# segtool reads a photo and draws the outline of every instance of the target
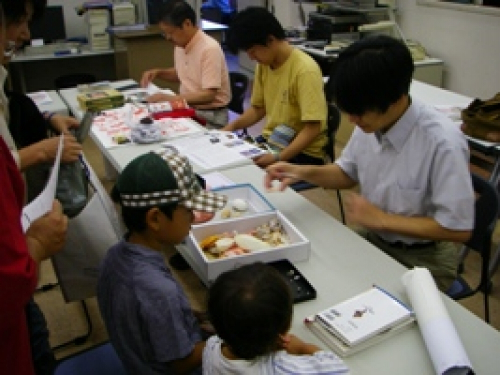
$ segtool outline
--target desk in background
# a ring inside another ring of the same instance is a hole
[[[415,69],[413,77],[414,79],[431,84],[435,86],[441,87],[443,80],[443,68],[444,64],[442,60],[436,58],[428,57],[423,60],[418,61],[414,61]],[[324,75],[329,75],[331,66],[337,57],[339,53],[326,53],[324,50],[315,48],[307,47],[302,44],[294,46],[311,55],[318,63],[322,69]]]
[[[130,78],[140,82],[143,72],[149,69],[163,67],[170,67],[174,66],[174,45],[166,40],[161,34],[161,31],[158,26],[151,26],[146,30],[140,31],[118,32],[114,34],[114,43],[116,54],[116,79],[125,79]],[[204,20],[201,20],[201,29],[221,43],[224,33],[228,26]],[[155,84],[162,87],[167,87],[178,92],[178,84],[163,81],[159,80],[155,80]]]
[[[90,135],[102,154],[107,178],[112,179],[116,174],[121,172],[126,165],[136,157],[151,151],[157,150],[162,147],[160,143],[142,144],[133,144],[133,143],[112,148],[106,148],[95,135],[91,129]],[[60,90],[60,95],[76,118],[81,119],[83,118],[84,113],[81,109],[77,100],[77,96],[78,92],[76,88]],[[111,85],[116,88],[128,86],[137,83],[133,80],[129,80],[112,81]],[[207,169],[193,163],[193,170],[197,173],[206,173],[214,170],[214,168]],[[237,165],[254,164],[250,158],[246,158],[242,161],[238,161]],[[228,165],[230,167],[235,165]]]
[[[236,183],[252,183],[266,199],[285,215],[311,242],[311,255],[308,261],[294,264],[317,290],[317,299],[294,305],[294,314],[291,331],[306,340],[326,349],[324,344],[303,325],[304,318],[367,289],[374,283],[379,285],[408,303],[408,299],[400,278],[407,269],[300,195],[289,189],[282,193],[265,191],[262,184],[264,172],[254,165],[226,169],[221,173]],[[417,325],[413,327],[345,360],[353,375],[380,374],[430,375],[435,373],[428,353]],[[477,374],[496,374],[500,368],[500,357],[497,352],[500,345],[500,333],[454,301],[442,294],[445,305],[462,341]]]
[[[95,75],[98,80],[115,80],[115,61],[114,50],[94,51],[89,50],[87,47],[83,47],[79,53],[62,55],[47,54],[29,55],[20,52],[13,58],[9,64],[10,78],[12,87],[14,91],[23,92],[28,92],[51,89],[55,88],[54,79],[62,75],[80,73],[87,73]]]
[[[34,101],[37,106],[42,113],[48,111],[46,112],[50,112],[57,113],[63,115],[69,115],[69,111],[67,106],[65,103],[56,91],[51,90],[49,91],[45,91],[52,101],[50,102],[44,102],[40,103],[35,100]]]

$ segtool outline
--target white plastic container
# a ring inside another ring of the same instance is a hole
[[[230,186],[213,189],[212,191],[222,195],[226,195],[228,199],[224,208],[216,212],[215,217],[209,222],[212,223],[222,221],[226,221],[232,218],[245,217],[261,213],[275,211],[274,206],[256,189],[250,184],[239,184]],[[246,204],[248,208],[244,211],[238,211],[232,207],[234,200],[243,200]],[[231,216],[228,218],[222,218],[224,210],[226,212],[230,212]]]
[[[287,259],[293,263],[308,260],[311,248],[310,243],[286,217],[278,211],[273,212],[258,214],[251,216],[215,222],[211,222],[194,227],[185,241],[185,244],[178,245],[178,249],[204,284],[209,285],[223,272],[240,266],[258,261],[267,262],[283,259]],[[288,245],[258,251],[247,254],[227,258],[215,259],[211,259],[207,258],[199,246],[199,242],[209,236],[226,232],[236,231],[240,233],[244,233],[256,228],[256,227],[269,221],[276,217],[281,223],[287,234],[290,242]]]

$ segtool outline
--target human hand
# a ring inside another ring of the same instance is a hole
[[[59,201],[54,200],[51,211],[33,222],[30,226],[26,233],[26,239],[30,253],[33,259],[38,262],[46,259],[60,251],[64,245],[67,229],[68,220],[67,216],[63,214],[63,210]]]
[[[215,215],[214,213],[207,212],[194,210],[193,212],[194,218],[193,223],[195,224],[199,224],[204,223],[212,219]]]
[[[150,69],[152,70],[148,70],[143,73],[140,83],[141,87],[146,88],[150,82],[152,82],[155,78],[158,73],[158,69]]]
[[[159,92],[156,93],[147,97],[147,101],[150,103],[154,103],[170,101],[178,98],[174,95],[171,95]]]
[[[61,162],[68,163],[76,161],[82,150],[82,146],[78,143],[75,137],[69,134],[64,136],[63,145],[63,149],[61,157]],[[59,145],[60,137],[53,137],[43,141],[43,148],[46,155],[47,161],[52,161],[56,159],[57,152]]]
[[[288,353],[294,355],[305,355],[312,354],[320,349],[315,345],[306,343],[296,336],[292,334],[288,333],[280,336],[280,341],[279,343],[282,349],[284,349]]]
[[[264,183],[265,188],[269,190],[273,188],[273,181],[277,180],[281,182],[279,189],[281,192],[289,185],[294,182],[301,179],[298,174],[299,172],[299,166],[284,162],[278,162],[273,164],[272,164],[266,168],[266,172]]]
[[[276,162],[276,159],[274,155],[270,153],[266,153],[253,158],[254,163],[258,166],[262,168],[264,168]]]
[[[199,325],[203,332],[209,335],[211,335],[215,334],[215,330],[213,326],[208,317],[208,314],[205,312],[194,310],[192,310],[193,313]]]
[[[55,114],[51,117],[50,122],[51,124],[54,129],[63,134],[70,134],[68,129],[80,127],[79,126],[79,121],[73,117],[57,114]]]
[[[355,193],[348,193],[344,201],[344,206],[347,218],[350,223],[360,225],[373,230],[382,230],[386,213],[382,210],[367,200],[367,199],[360,195]]]

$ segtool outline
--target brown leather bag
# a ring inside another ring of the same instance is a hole
[[[472,137],[492,141],[498,141],[500,138],[500,93],[497,93],[493,98],[483,101],[479,99],[475,99],[470,105],[461,112],[461,116],[464,123],[463,132]]]

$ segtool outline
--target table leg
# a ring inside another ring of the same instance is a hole
[[[117,171],[104,155],[103,156],[103,160],[105,175],[105,179],[109,181],[112,181],[116,179],[118,175]]]

